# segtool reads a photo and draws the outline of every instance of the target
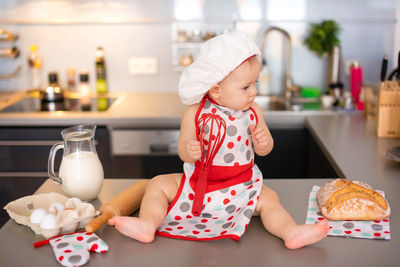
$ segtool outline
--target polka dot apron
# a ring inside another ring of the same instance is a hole
[[[263,177],[257,166],[253,163],[254,153],[249,125],[256,125],[257,119],[255,111],[251,108],[245,111],[239,111],[220,106],[206,95],[201,103],[195,119],[198,136],[202,135],[206,144],[218,138],[218,134],[224,135],[213,159],[211,165],[207,170],[205,192],[199,194],[198,187],[201,180],[201,160],[194,163],[184,163],[184,172],[178,192],[168,209],[167,215],[156,234],[162,236],[192,240],[209,240],[227,238],[238,240],[247,228],[257,203],[263,183]],[[218,115],[224,126],[223,130],[218,132],[215,121],[201,119],[210,114]],[[201,203],[198,215],[194,215],[196,211],[195,202],[196,194],[200,196]]]

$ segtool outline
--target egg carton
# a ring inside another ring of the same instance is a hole
[[[84,228],[88,222],[96,216],[100,214],[100,212],[95,210],[94,206],[92,204],[83,202],[78,198],[69,198],[58,193],[51,192],[41,194],[26,196],[11,202],[7,204],[4,208],[12,219],[13,219],[18,223],[29,227],[37,234],[41,235],[47,239],[56,235],[73,232],[80,228]]]

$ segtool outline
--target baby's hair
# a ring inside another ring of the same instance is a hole
[[[251,57],[244,62],[249,62],[250,64],[254,64],[256,62],[260,63],[259,62],[259,61],[257,57],[257,55],[256,57],[255,55]]]

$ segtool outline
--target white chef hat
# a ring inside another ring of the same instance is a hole
[[[250,57],[255,56],[260,60],[260,51],[255,43],[251,40],[243,33],[239,31],[231,31],[231,32],[215,37],[207,41],[201,46],[199,56],[192,64],[185,68],[180,78],[179,87],[179,95],[183,103],[187,105],[195,104],[200,102],[205,94],[215,85],[222,80],[231,72]]]

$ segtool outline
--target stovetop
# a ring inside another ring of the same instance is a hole
[[[118,98],[108,97],[95,97],[90,99],[90,104],[86,105],[82,105],[81,99],[64,98],[64,101],[52,102],[42,102],[40,98],[34,97],[25,97],[19,101],[7,107],[0,111],[2,113],[25,113],[38,112],[61,111],[74,111],[93,112],[97,112],[106,111],[114,102]]]

